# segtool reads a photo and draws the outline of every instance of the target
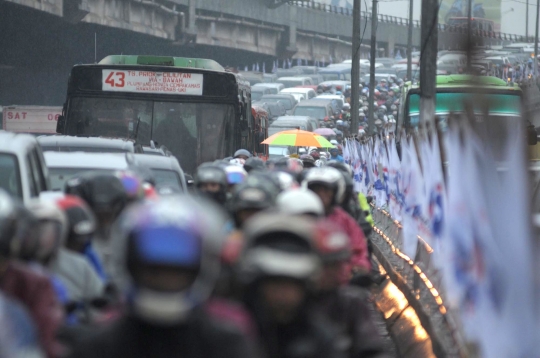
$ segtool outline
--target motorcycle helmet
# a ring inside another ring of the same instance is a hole
[[[340,204],[343,200],[344,195],[346,187],[345,186],[345,181],[342,174],[336,169],[331,167],[326,166],[319,168],[315,168],[309,171],[306,175],[302,184],[303,189],[310,189],[318,185],[324,186],[333,190],[334,194],[333,199],[333,204]]]
[[[244,169],[249,173],[252,170],[264,170],[265,168],[265,164],[263,160],[259,158],[255,157],[254,157],[247,159],[244,165]]]
[[[14,246],[18,249],[12,251],[12,256],[27,261],[36,260],[40,247],[40,227],[39,222],[35,215],[25,206],[21,203],[18,203],[15,208],[16,212],[16,230],[13,239]]]
[[[220,271],[220,262],[219,257],[224,239],[222,229],[225,224],[225,220],[214,206],[207,202],[184,196],[164,198],[158,201],[140,203],[131,207],[120,217],[114,244],[114,262],[117,274],[117,285],[128,292],[127,306],[134,316],[141,320],[157,326],[165,327],[180,324],[188,319],[195,308],[201,306],[211,295]],[[162,280],[156,282],[153,277],[158,276],[163,270],[167,270],[169,279],[165,288]]]
[[[279,186],[279,192],[280,192],[291,189],[298,188],[299,184],[296,179],[294,175],[286,171],[278,170],[280,171],[275,171],[271,173],[270,172],[270,177],[275,179]]]
[[[301,161],[302,160],[304,169],[305,168],[311,168],[315,167],[315,162],[314,158],[310,155],[309,154],[305,154],[300,157]]]
[[[244,284],[255,284],[266,278],[286,278],[295,280],[307,286],[313,281],[321,266],[321,262],[314,248],[313,238],[314,222],[306,218],[298,217],[291,221],[290,216],[282,214],[260,214],[248,222],[244,231],[245,235],[245,245],[239,265],[240,277]]]
[[[350,239],[346,233],[332,222],[326,220],[316,223],[316,231],[314,237],[315,247],[323,263],[331,263],[335,262],[346,261],[350,258],[352,251],[350,243]]]
[[[211,164],[204,165],[203,163],[197,170],[194,183],[196,187],[201,191],[205,192],[209,197],[219,204],[223,204],[227,201],[228,180],[227,175],[224,169],[218,166]],[[218,191],[213,192],[209,192],[203,189],[204,184],[215,184],[219,185]]]
[[[249,218],[256,212],[270,208],[274,206],[275,197],[271,191],[269,191],[266,185],[256,185],[244,183],[238,186],[235,191],[230,202],[230,209],[232,213],[237,227],[241,227],[246,218],[248,217],[240,215],[242,211],[249,211]]]
[[[227,180],[229,187],[234,186],[243,182],[244,182],[248,174],[247,173],[243,168],[244,167],[234,166],[226,166],[225,171],[227,176]]]
[[[234,158],[240,158],[247,160],[247,159],[252,157],[252,155],[248,150],[244,149],[238,149],[234,154]]]
[[[20,257],[24,260],[36,260],[44,265],[48,264],[57,253],[60,248],[64,246],[67,233],[67,218],[65,213],[58,207],[54,201],[39,199],[34,199],[27,204],[28,208],[38,221],[38,233],[37,237],[38,245],[36,252],[32,255],[29,251],[27,257]]]
[[[292,190],[287,190],[278,195],[276,202],[277,209],[282,213],[289,215],[308,215],[316,217],[323,217],[325,213],[323,205],[319,197],[310,190],[300,189],[290,189]]]
[[[96,230],[96,221],[94,215],[84,201],[78,197],[71,195],[66,195],[65,197],[61,198],[56,201],[58,207],[64,211],[67,219],[66,236],[66,246],[69,247],[83,249],[90,243]]]
[[[97,216],[107,216],[112,219],[116,218],[125,207],[129,201],[129,197],[120,177],[113,173],[107,173],[90,171],[92,172],[87,172],[68,180],[66,183],[64,193],[71,195],[75,195],[83,199]]]

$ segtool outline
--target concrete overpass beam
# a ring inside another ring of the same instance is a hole
[[[63,6],[64,0],[4,0],[4,1],[13,3],[29,7],[52,14],[59,16],[63,16]],[[69,1],[74,1],[72,0],[66,0]]]
[[[83,22],[124,29],[166,39],[175,40],[176,36],[176,25],[180,22],[179,19],[184,14],[170,7],[148,0],[115,0],[111,1],[97,0],[76,0],[87,4],[86,9],[89,13],[84,17]]]

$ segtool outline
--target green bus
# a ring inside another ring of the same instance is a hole
[[[143,145],[150,145],[151,141],[158,145],[165,145],[178,159],[185,172],[192,174],[201,163],[230,156],[239,148],[258,148],[252,142],[260,137],[252,134],[253,125],[251,117],[251,94],[249,82],[245,81],[242,76],[227,71],[215,61],[206,59],[154,56],[111,55],[106,57],[97,64],[75,65],[69,76],[66,102],[63,108],[63,115],[58,119],[57,132],[65,135],[114,137],[131,139]]]
[[[516,86],[510,86],[503,80],[496,77],[486,76],[473,77],[468,75],[438,75],[436,79],[436,102],[435,115],[444,122],[451,112],[464,112],[464,102],[478,95],[483,101],[472,100],[474,111],[479,115],[484,114],[486,102],[489,109],[489,115],[493,117],[522,118],[522,90]],[[418,127],[420,115],[420,89],[418,85],[408,86],[403,93],[404,97],[401,102],[398,123],[398,127],[408,130]]]

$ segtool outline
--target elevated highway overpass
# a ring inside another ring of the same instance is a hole
[[[226,2],[215,0],[0,0],[0,34],[0,96],[1,104],[59,104],[63,99],[69,70],[73,64],[94,62],[107,55],[123,53],[168,55],[212,58],[226,66],[242,67],[264,62],[269,70],[274,59],[302,59],[312,63],[316,61],[339,61],[350,58],[351,46],[352,13],[350,9],[333,7],[312,1],[297,1],[272,9],[266,6],[267,0],[231,0]],[[377,31],[377,47],[380,55],[390,55],[400,48],[403,55],[407,40],[408,19],[379,15]],[[463,41],[465,34],[447,31],[440,24],[439,45],[442,49],[448,49]],[[474,41],[495,44],[525,40],[513,35],[478,33]],[[367,56],[368,40],[371,36],[371,14],[362,10],[363,57]],[[419,49],[420,25],[414,21],[413,46]]]

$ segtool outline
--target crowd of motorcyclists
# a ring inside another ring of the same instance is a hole
[[[372,267],[367,237],[372,223],[367,200],[354,191],[351,167],[344,163],[338,147],[328,152],[315,148],[298,158],[291,156],[265,162],[242,148],[233,157],[202,164],[196,171],[191,192],[179,194],[172,190],[154,190],[151,176],[129,171],[107,172],[87,172],[68,180],[63,193],[45,195],[24,204],[0,190],[0,357],[299,357],[382,357],[386,354],[369,309],[370,286],[380,278]]]

